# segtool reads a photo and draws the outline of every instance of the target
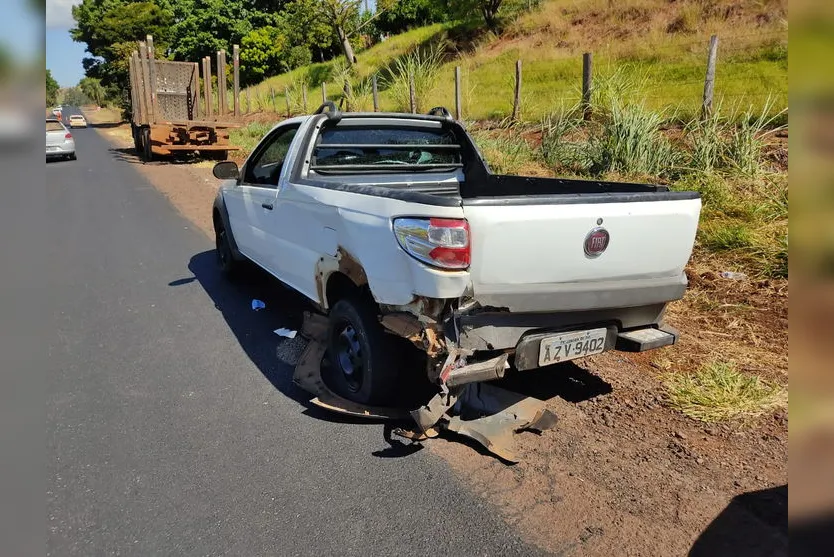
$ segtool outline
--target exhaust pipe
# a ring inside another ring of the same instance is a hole
[[[455,387],[470,383],[489,381],[502,378],[506,370],[509,366],[507,362],[510,355],[505,353],[493,359],[462,366],[451,370],[445,380],[445,384],[449,387]]]

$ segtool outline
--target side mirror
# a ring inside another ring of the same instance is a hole
[[[216,178],[225,180],[226,179],[238,179],[240,175],[239,169],[236,163],[232,161],[223,161],[217,163],[213,168],[213,174]]]

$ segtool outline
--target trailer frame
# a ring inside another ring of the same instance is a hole
[[[217,86],[213,82],[211,57],[206,57],[199,63],[156,59],[152,36],[148,35],[145,41],[140,41],[130,57],[129,65],[132,137],[137,154],[147,162],[158,156],[195,151],[214,159],[225,159],[229,151],[240,149],[230,143],[229,130],[242,126],[239,97],[239,46],[233,45],[233,110],[229,108],[226,83],[226,51],[217,51]],[[214,94],[217,87],[216,109]]]

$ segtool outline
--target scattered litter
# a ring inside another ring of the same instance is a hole
[[[253,299],[252,302],[252,308],[255,312],[256,311],[263,309],[266,307],[265,303],[262,301],[257,299]]]
[[[284,328],[280,328],[273,331],[276,335],[291,339],[296,338],[297,331]]]
[[[722,278],[734,280],[744,280],[748,277],[745,273],[725,271],[720,273],[719,273]]]

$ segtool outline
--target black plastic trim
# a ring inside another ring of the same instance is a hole
[[[556,335],[569,332],[590,330],[600,328],[607,328],[604,351],[608,351],[615,348],[618,331],[617,325],[607,321],[606,323],[584,324],[567,328],[563,328],[537,332],[523,336],[517,345],[516,350],[514,363],[517,370],[521,371],[539,368],[539,354],[541,341],[545,338]]]
[[[680,192],[660,192],[630,193],[576,193],[532,195],[497,197],[485,197],[465,198],[461,201],[463,206],[508,206],[531,205],[560,205],[618,203],[666,201],[699,199],[701,195],[697,192],[684,191]]]
[[[223,196],[223,192],[222,189],[218,191],[214,201],[214,208],[218,210],[229,240],[233,258],[236,260],[241,261],[247,258],[240,252],[235,240],[233,234],[228,213]]]

